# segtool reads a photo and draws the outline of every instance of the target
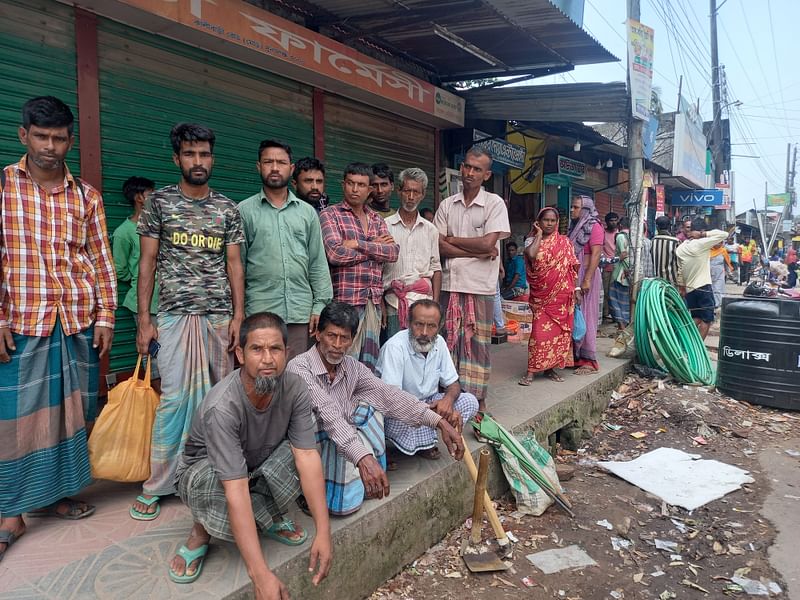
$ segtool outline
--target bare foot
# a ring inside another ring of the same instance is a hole
[[[202,526],[198,523],[194,523],[193,527],[187,540],[184,545],[190,550],[194,550],[204,545],[209,543],[210,536]],[[172,571],[176,576],[180,577],[184,575],[190,576],[195,573],[199,565],[201,559],[196,559],[187,567],[183,558],[176,554],[170,562],[170,567]]]

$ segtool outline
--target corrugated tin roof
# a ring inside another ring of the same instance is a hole
[[[331,0],[283,0],[279,2],[283,10],[295,10],[298,17],[308,26],[356,48],[381,48],[402,60],[410,61],[429,72],[432,80],[439,82],[534,73],[541,74],[570,70],[576,65],[618,61],[616,57],[604,48],[549,0]],[[262,5],[265,0],[247,0]]]
[[[515,86],[468,91],[463,94],[466,99],[466,119],[479,119],[570,122],[598,121],[615,122],[627,120],[628,99],[624,81],[612,83],[584,83],[549,85]]]

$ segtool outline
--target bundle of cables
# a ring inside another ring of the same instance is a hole
[[[714,380],[714,374],[708,353],[696,326],[677,289],[664,279],[644,279],[637,301],[634,322],[635,344],[641,361],[647,366],[668,371],[674,378],[684,383],[699,383],[710,386]]]

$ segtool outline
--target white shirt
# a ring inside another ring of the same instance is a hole
[[[688,292],[712,283],[710,269],[710,251],[712,247],[727,239],[728,235],[725,231],[717,230],[708,230],[705,238],[695,239],[688,239],[679,245],[676,250],[676,255],[678,259],[683,282]]]
[[[416,221],[410,228],[405,225],[398,212],[384,219],[388,229],[400,249],[398,259],[395,263],[385,263],[383,269],[383,284],[384,290],[388,290],[393,280],[400,280],[406,285],[411,284],[421,278],[431,278],[436,271],[441,271],[439,248],[439,233],[435,226],[417,213]],[[389,292],[384,295],[387,303],[394,308],[398,308],[398,300],[395,293]],[[408,297],[409,305],[414,301],[423,298],[431,298],[431,296],[410,293]]]
[[[456,382],[459,378],[445,340],[438,334],[431,350],[425,355],[414,351],[410,344],[409,330],[401,330],[387,341],[381,349],[375,371],[385,383],[397,387],[421,400],[429,397],[438,392],[439,385],[446,387]]]

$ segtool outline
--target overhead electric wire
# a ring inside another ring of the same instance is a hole
[[[777,53],[773,23],[773,14],[771,10],[771,0],[767,0],[768,17],[770,29],[770,35],[773,53],[774,63],[774,67],[776,72],[779,92],[779,94],[783,103],[783,114],[785,120],[787,116],[782,82],[780,68],[778,68],[779,62]],[[793,133],[788,121],[787,119],[787,127],[789,134]]]

